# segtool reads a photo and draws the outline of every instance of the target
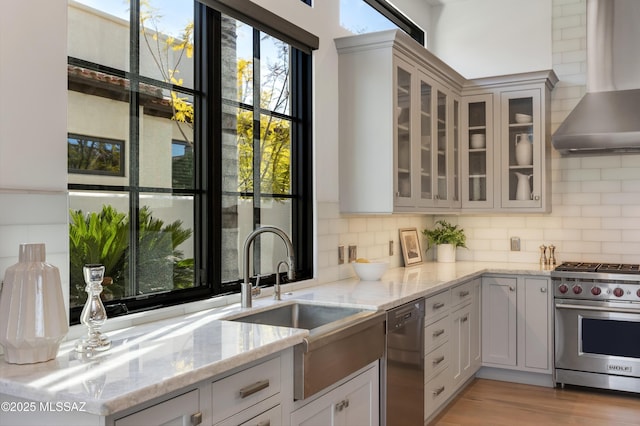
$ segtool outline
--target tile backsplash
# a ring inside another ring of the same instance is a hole
[[[62,192],[52,191],[9,191],[0,189],[0,244],[0,280],[4,278],[5,269],[17,262],[19,246],[22,243],[45,243],[46,249],[46,261],[59,268],[65,302],[68,306],[69,271],[68,248],[68,204],[66,191]]]

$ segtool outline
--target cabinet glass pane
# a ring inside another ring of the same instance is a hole
[[[468,132],[469,146],[468,155],[469,179],[468,183],[469,197],[471,201],[487,201],[487,158],[486,135],[487,127],[486,108],[487,110],[486,102],[469,103],[469,125]]]
[[[437,92],[437,134],[438,140],[437,145],[438,149],[437,152],[437,189],[438,199],[443,200],[447,200],[447,134],[446,130],[447,114],[447,95],[439,91]]]
[[[397,137],[397,175],[398,193],[399,197],[407,198],[411,197],[411,142],[410,138],[411,120],[410,108],[411,104],[411,74],[399,67],[397,69],[397,88],[396,111],[397,121],[396,125]]]
[[[421,199],[432,199],[432,153],[431,149],[432,143],[431,137],[432,131],[432,113],[431,109],[432,87],[421,80],[420,100],[421,108],[421,124],[420,159],[420,165],[421,169],[420,173]]]
[[[457,201],[460,200],[459,191],[460,162],[459,149],[459,102],[456,100],[454,100],[454,104],[453,131],[454,131],[453,138],[453,154],[454,158],[453,169],[454,184],[453,191],[453,200]]]
[[[527,201],[532,199],[532,180],[534,171],[533,156],[533,142],[536,135],[533,134],[533,99],[529,97],[509,99],[509,107],[508,111],[509,117],[508,161],[509,173],[509,200]]]

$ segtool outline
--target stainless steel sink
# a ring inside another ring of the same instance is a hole
[[[298,303],[293,303],[240,317],[232,319],[233,321],[248,322],[253,323],[312,330],[357,314],[372,311],[356,308]]]
[[[293,302],[264,310],[228,319],[234,321],[304,329],[310,332],[303,342],[294,347],[294,399],[305,399],[374,361],[384,356],[386,312],[349,307]]]

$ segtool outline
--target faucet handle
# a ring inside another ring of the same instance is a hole
[[[252,296],[257,296],[261,294],[261,289],[259,286],[260,278],[263,276],[259,274],[257,274],[256,277],[256,282],[254,286],[252,286],[251,293]]]

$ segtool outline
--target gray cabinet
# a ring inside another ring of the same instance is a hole
[[[538,212],[551,212],[551,153],[550,112],[551,91],[559,79],[552,70],[542,71],[486,78],[468,81],[463,90],[463,111],[462,170],[463,190],[462,211]]]
[[[378,375],[379,368],[377,361],[365,370],[356,374],[343,383],[291,413],[291,426],[346,426],[350,425],[375,426],[379,425],[379,412],[378,389],[379,384]]]
[[[477,278],[457,285],[448,290],[425,299],[425,422],[431,419],[443,408],[445,403],[462,388],[465,383],[477,372],[481,364],[480,293],[481,279]]]
[[[451,316],[452,377],[454,390],[458,388],[468,380],[480,368],[481,358],[480,354],[481,350],[480,294],[481,280],[479,278],[452,288],[452,297],[454,301]],[[455,304],[456,298],[460,299],[461,303]]]
[[[199,393],[198,388],[168,400],[115,420],[114,426],[137,426],[145,424],[147,425],[170,426],[181,426],[185,425],[196,426],[202,423],[202,414],[199,410]]]
[[[552,370],[552,341],[553,337],[552,302],[549,277],[524,276],[484,276],[482,282],[482,363],[486,366],[514,369],[523,371],[550,374]]]
[[[444,211],[460,207],[460,164],[461,92],[464,78],[400,30],[390,30],[335,39],[339,57],[339,138],[340,210],[345,213],[378,213]]]

